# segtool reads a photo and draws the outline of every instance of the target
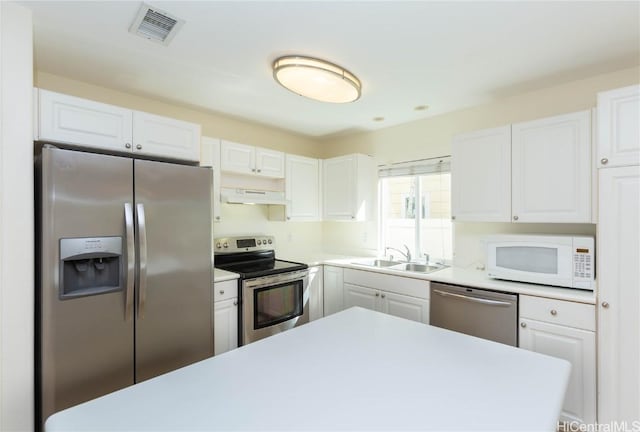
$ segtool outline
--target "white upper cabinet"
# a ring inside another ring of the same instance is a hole
[[[591,222],[591,111],[580,112],[516,124],[512,125],[512,219],[518,222],[562,222],[585,223]]]
[[[511,130],[510,126],[484,130],[457,136],[453,139],[452,146],[452,212],[453,218],[457,221],[478,221],[507,222],[511,220]]]
[[[286,210],[286,216],[287,220],[298,221],[317,221],[321,219],[320,207],[321,197],[320,172],[321,160],[288,154],[286,154],[286,161],[285,194],[288,202]]]
[[[597,163],[599,168],[606,167],[636,165],[640,164],[640,113],[640,84],[601,93],[598,94],[597,119],[598,125]]]
[[[132,132],[133,112],[127,109],[40,89],[38,93],[38,132],[35,140],[66,144],[73,144],[114,151],[121,151],[130,152],[132,147]]]
[[[196,162],[200,160],[200,125],[142,112],[136,111],[133,114],[133,149],[134,153],[152,156],[160,156],[172,159],[186,160]]]
[[[284,162],[285,158],[282,152],[255,147],[223,140],[221,144],[221,171],[252,175],[258,175],[266,177],[281,178],[285,176]]]
[[[455,136],[452,143],[452,218],[457,221],[565,223],[590,223],[592,219],[591,115],[590,110]]]
[[[195,124],[97,102],[39,89],[37,101],[38,124],[36,138],[38,140],[117,152],[121,152],[196,162],[200,161],[200,126]]]
[[[369,220],[373,218],[376,185],[377,185],[376,167],[372,157],[360,154],[349,155],[323,160],[323,211],[325,220]]]

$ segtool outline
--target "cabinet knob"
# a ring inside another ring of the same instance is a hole
[[[376,292],[375,295],[377,297],[381,296],[379,295],[381,294]]]
[[[131,143],[125,143],[125,147],[128,149],[132,148],[131,147]]]
[[[602,302],[602,307],[605,308],[609,308],[609,303],[605,301],[606,302]]]
[[[456,216],[451,216],[451,219],[454,220],[456,219]]]
[[[355,215],[354,217],[352,214],[351,219],[355,219]]]
[[[551,315],[555,316],[557,315],[557,311],[554,309],[553,308],[550,312]]]
[[[385,294],[381,294],[381,297],[384,298],[387,296]]]
[[[600,162],[601,162],[602,165],[604,165],[608,164],[608,159],[606,158],[602,158]]]
[[[286,219],[289,220],[292,218],[288,216],[287,217]]]
[[[257,169],[257,172],[260,173],[261,171],[261,169]]]
[[[225,291],[223,290],[219,290],[219,292],[222,296],[223,295]]]
[[[220,220],[220,216],[216,216],[216,220]]]
[[[256,169],[254,168],[252,168],[252,172],[256,172]]]
[[[136,147],[136,149],[140,150],[142,149],[142,145],[141,144],[137,144]]]
[[[233,305],[236,306],[238,305],[238,301],[236,300],[234,300]]]
[[[523,328],[526,328],[527,324],[524,322],[523,322],[519,325]]]
[[[514,215],[513,218],[514,221],[516,221],[520,218],[516,215]]]

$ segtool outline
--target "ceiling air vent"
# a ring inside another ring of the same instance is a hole
[[[143,3],[134,21],[129,30],[130,32],[146,39],[166,45],[170,42],[184,22],[184,21],[177,18],[165,12],[151,6]]]

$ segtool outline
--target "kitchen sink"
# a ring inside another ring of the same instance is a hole
[[[397,261],[393,261],[381,259],[373,259],[375,260],[370,260],[354,262],[353,264],[357,264],[362,265],[376,267],[389,267],[398,265],[403,263]]]
[[[430,273],[444,268],[446,266],[435,264],[431,264],[409,263],[402,263],[391,267],[392,269],[424,273]]]

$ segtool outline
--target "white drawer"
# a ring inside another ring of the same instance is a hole
[[[216,302],[233,298],[238,296],[238,280],[236,279],[226,281],[214,283],[214,301]]]
[[[596,327],[595,316],[595,306],[593,305],[566,301],[529,296],[524,295],[520,295],[519,303],[520,317],[587,330],[594,331]]]

